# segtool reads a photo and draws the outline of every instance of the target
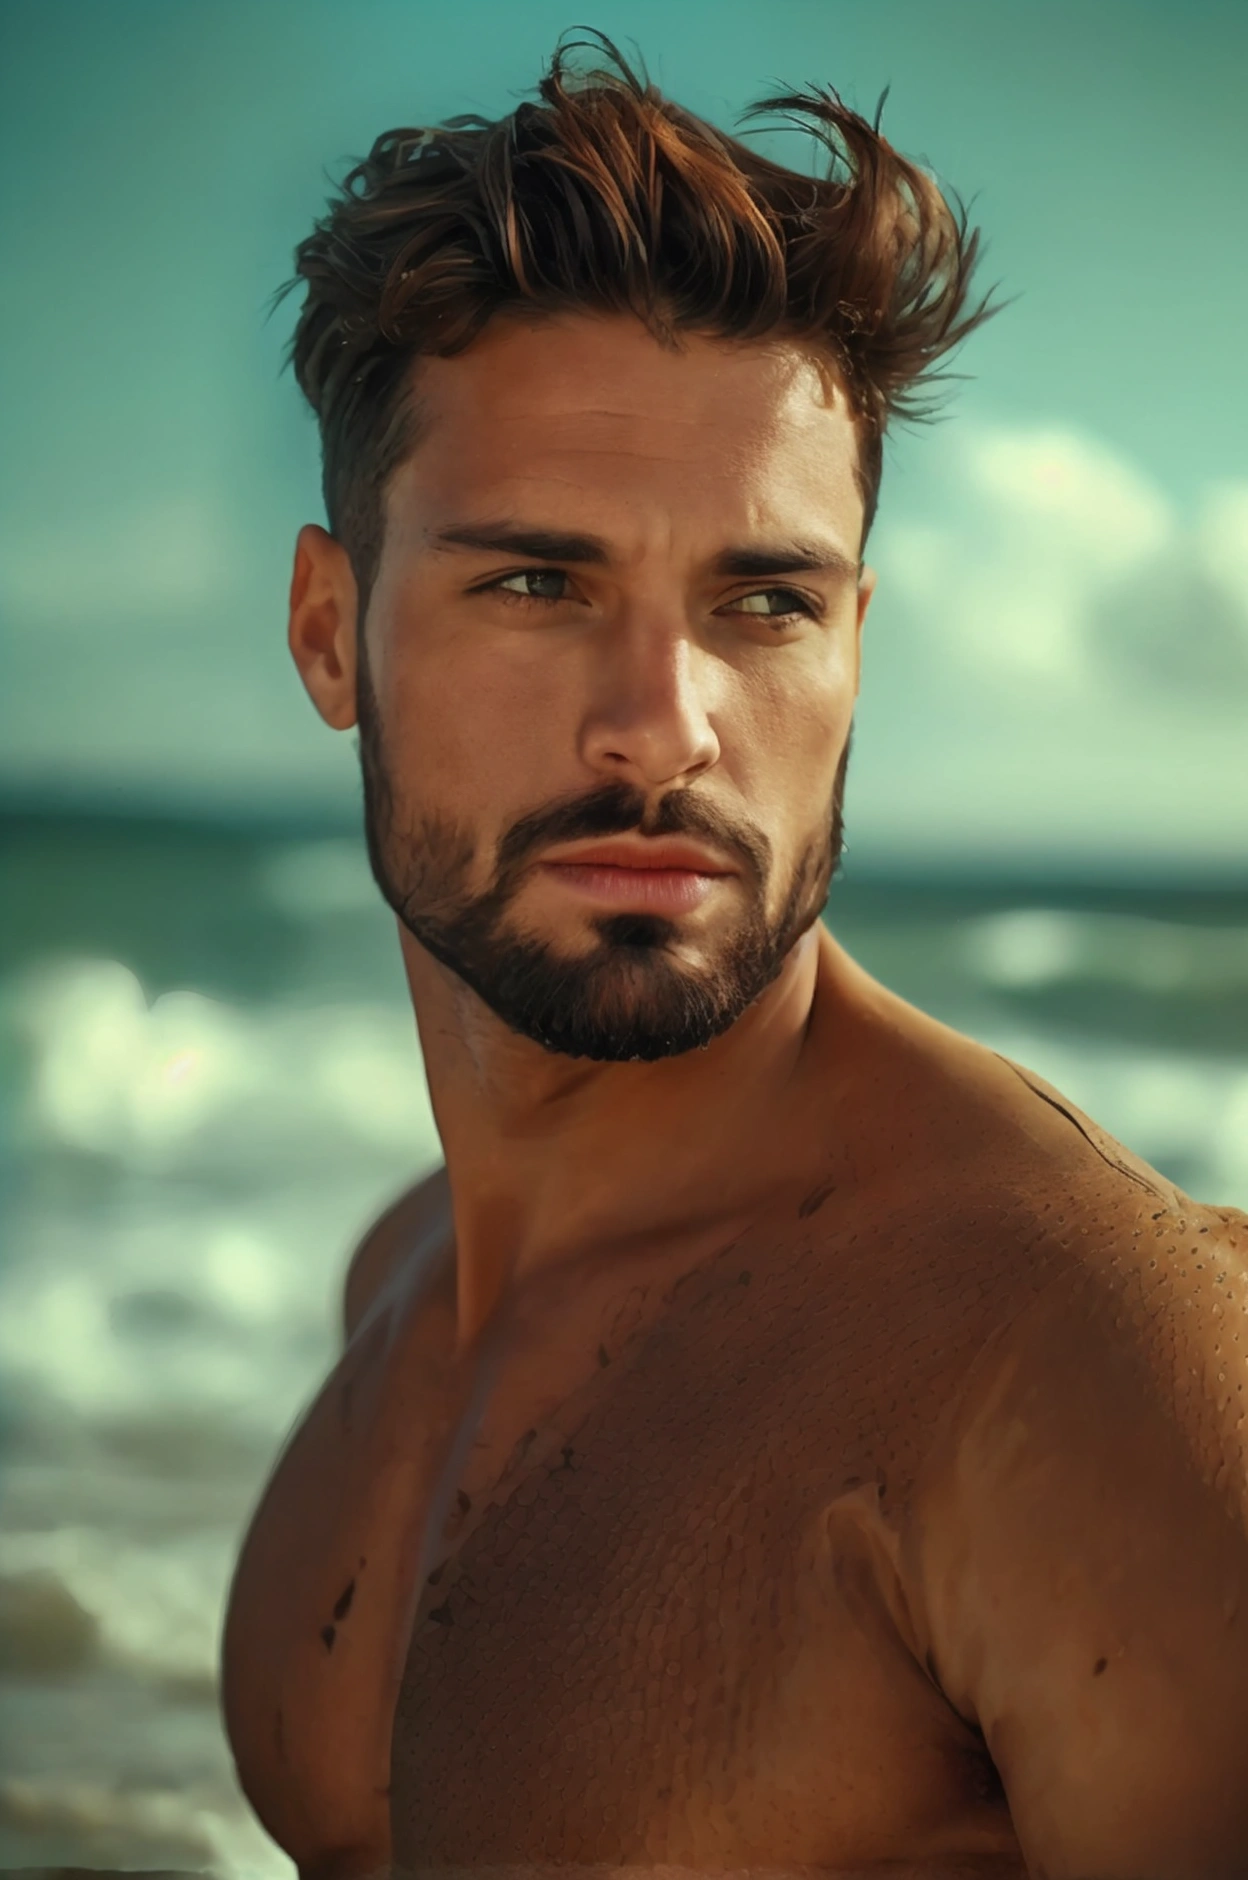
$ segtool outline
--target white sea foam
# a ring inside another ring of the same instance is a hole
[[[149,1002],[135,973],[117,961],[89,960],[59,964],[27,977],[10,998],[32,1059],[24,1117],[33,1134],[74,1149],[120,1158],[138,1169],[155,1170],[228,1158],[316,1160],[324,1130],[342,1134],[360,1146],[432,1160],[437,1144],[410,1019],[380,1006],[325,1004],[245,1011],[193,991],[170,991]]]
[[[964,923],[961,939],[968,968],[991,985],[1007,987],[1042,987],[1078,977],[1108,985],[1123,985],[1148,993],[1194,992],[1207,999],[1248,992],[1248,935],[1239,927],[1196,928],[1170,921],[1108,912],[1076,912],[1038,907],[1011,910]]]

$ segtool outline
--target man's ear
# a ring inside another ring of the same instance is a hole
[[[858,664],[859,680],[854,689],[857,697],[860,682],[861,666],[861,640],[862,630],[870,602],[876,587],[877,575],[875,570],[863,564],[860,569],[856,599],[857,611],[857,640],[856,653]]]
[[[338,540],[317,525],[307,524],[298,532],[290,592],[288,645],[305,687],[321,717],[335,729],[348,729],[356,723],[357,588],[347,552]]]

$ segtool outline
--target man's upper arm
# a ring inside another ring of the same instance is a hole
[[[1200,1208],[1185,1222],[1173,1215],[1098,1272],[1052,1285],[984,1351],[920,1481],[905,1542],[910,1574],[935,1673],[954,1706],[982,1729],[1003,1781],[1029,1871],[1052,1880],[1221,1880],[1248,1875],[1248,1312],[1248,1234]]]

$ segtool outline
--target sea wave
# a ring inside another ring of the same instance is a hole
[[[265,1170],[316,1161],[325,1131],[341,1137],[356,1151],[434,1159],[437,1141],[410,1018],[382,1005],[327,1003],[245,1009],[191,990],[173,990],[149,999],[137,975],[118,960],[58,961],[24,974],[9,991],[7,1017],[30,1066],[17,1119],[33,1147],[43,1143],[124,1161],[137,1172],[236,1171],[263,1157]]]

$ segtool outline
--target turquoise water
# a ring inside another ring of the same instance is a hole
[[[223,1593],[242,1525],[282,1437],[333,1359],[342,1271],[352,1237],[371,1212],[438,1158],[392,927],[353,839],[42,817],[0,825],[7,913],[0,935],[0,1005],[4,1243],[0,1311],[4,1449],[0,1493],[0,1864],[213,1865],[275,1877],[293,1871],[253,1825],[234,1785],[217,1718],[213,1673]],[[888,878],[853,866],[834,890],[827,917],[848,950],[903,996],[1034,1068],[1196,1197],[1248,1208],[1248,893]]]

